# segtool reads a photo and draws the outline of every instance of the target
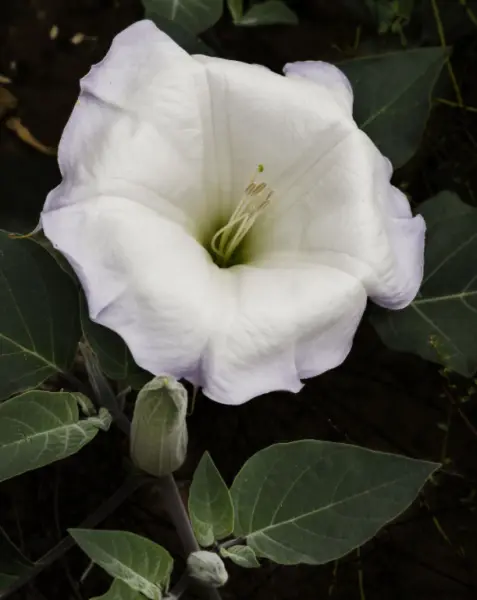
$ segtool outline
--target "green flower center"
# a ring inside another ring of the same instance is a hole
[[[245,189],[243,196],[228,221],[215,232],[207,246],[209,253],[217,265],[222,268],[226,268],[246,262],[246,249],[245,238],[258,218],[270,204],[273,192],[265,182],[256,183],[255,177],[264,171],[263,165],[259,165],[256,173],[249,184]]]

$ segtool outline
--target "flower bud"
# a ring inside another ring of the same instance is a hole
[[[228,574],[223,561],[216,553],[202,550],[191,553],[187,559],[187,563],[190,575],[195,579],[203,583],[212,587],[221,587],[228,581]]]
[[[184,387],[171,376],[160,376],[155,378],[143,387],[139,393],[135,405],[131,428],[130,454],[133,462],[139,468],[153,476],[158,477],[170,474],[179,468],[185,460],[187,451],[188,437],[186,421],[187,407],[187,393]]]

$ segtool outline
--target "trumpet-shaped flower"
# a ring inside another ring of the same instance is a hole
[[[81,94],[63,134],[58,153],[63,182],[48,195],[41,218],[44,233],[69,261],[85,290],[91,318],[121,335],[139,365],[154,374],[168,373],[201,387],[212,400],[237,405],[265,392],[279,389],[299,392],[303,380],[338,366],[346,357],[369,296],[375,303],[396,310],[410,304],[421,283],[425,224],[420,216],[413,218],[406,197],[390,184],[391,164],[357,126],[352,117],[353,92],[347,78],[336,68],[320,61],[286,64],[283,76],[256,65],[187,54],[149,21],[140,21],[118,35],[106,57],[81,81]]]

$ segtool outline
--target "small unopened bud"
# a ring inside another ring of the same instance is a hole
[[[158,477],[170,474],[179,468],[185,460],[187,451],[188,437],[186,420],[187,410],[187,393],[184,387],[172,377],[161,376],[155,378],[143,387],[137,397],[135,405],[131,427],[130,455],[133,462],[139,468],[153,476]]]
[[[221,587],[228,581],[228,574],[223,561],[216,553],[202,550],[191,553],[187,559],[187,563],[190,575],[197,580],[212,587]]]

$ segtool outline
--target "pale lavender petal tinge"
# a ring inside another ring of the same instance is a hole
[[[335,367],[345,360],[369,296],[386,307],[397,308],[410,303],[422,279],[424,224],[420,217],[412,217],[406,197],[390,184],[391,166],[352,119],[352,91],[344,75],[330,64],[309,62],[286,65],[286,77],[257,66],[200,56],[189,56],[149,21],[138,22],[118,35],[105,59],[82,80],[80,98],[65,129],[58,154],[64,181],[48,195],[41,218],[45,234],[73,266],[85,291],[91,318],[122,336],[138,364],[154,374],[170,373],[201,386],[209,397],[225,404],[240,404],[260,394],[279,389],[299,392],[301,381]],[[253,177],[273,192],[270,202],[247,233],[248,260],[243,264],[219,269],[209,251],[210,235],[227,222]]]

